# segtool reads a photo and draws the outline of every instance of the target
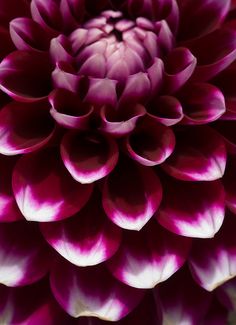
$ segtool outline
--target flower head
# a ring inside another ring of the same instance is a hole
[[[16,0],[0,0],[0,147],[0,324],[105,324],[111,321],[117,324],[151,324],[224,324],[235,319],[236,228],[236,139],[235,134],[236,104],[236,5],[234,0],[121,0]]]

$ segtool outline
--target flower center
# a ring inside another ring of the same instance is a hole
[[[155,25],[147,19],[142,17],[138,18],[134,21],[124,18],[120,11],[103,11],[100,16],[89,20],[71,34],[70,38],[72,46],[73,54],[76,59],[78,74],[96,78],[107,78],[116,80],[121,82],[126,80],[128,76],[146,70],[152,63],[154,58],[159,56],[158,40],[158,36],[155,30]]]

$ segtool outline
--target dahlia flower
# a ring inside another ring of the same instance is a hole
[[[51,325],[57,324],[100,325],[105,324],[136,325],[213,325],[236,324],[236,73],[236,0],[0,0],[0,268],[0,325]]]

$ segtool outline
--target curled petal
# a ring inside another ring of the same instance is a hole
[[[8,157],[1,155],[0,162],[0,221],[3,222],[11,222],[16,220],[23,219],[23,217],[18,208],[13,194],[11,182],[13,169],[17,160],[15,157]]]
[[[70,63],[73,63],[73,59],[70,53],[71,51],[69,40],[63,35],[59,35],[57,38],[53,38],[51,41],[50,46],[50,54],[51,58],[55,64],[62,61]]]
[[[50,39],[50,35],[47,34],[38,23],[29,18],[16,18],[10,22],[10,34],[13,42],[18,50],[33,50],[46,51],[49,49]]]
[[[52,119],[48,111],[48,104],[43,102],[33,103],[29,103],[11,102],[0,111],[0,153],[6,155],[14,155],[22,153],[26,153],[34,151],[40,148],[49,142],[52,138],[55,132],[55,127]]]
[[[41,223],[41,229],[43,234],[50,245],[61,255],[72,263],[78,266],[86,266],[99,264],[112,256],[117,250],[119,246],[121,238],[121,229],[114,225],[106,216],[100,204],[100,196],[96,193],[86,206],[75,216],[64,221],[53,223]]]
[[[80,210],[88,200],[92,190],[92,185],[82,185],[79,183],[75,182],[67,172],[56,150],[50,148],[42,151],[29,154],[20,158],[15,167],[13,174],[13,189],[17,203],[22,213],[27,220],[44,222],[45,221],[54,221],[66,218],[71,216]]]
[[[159,285],[155,290],[156,299],[160,301],[161,309],[163,317],[163,324],[188,324],[195,325],[202,324],[202,321],[204,318],[211,301],[211,295],[207,292],[198,286],[196,284],[191,277],[186,267],[185,269],[180,270],[167,281]]]
[[[159,123],[152,117],[149,117],[141,121],[138,126],[133,133],[128,136],[124,141],[124,146],[126,151],[131,158],[143,165],[148,166],[152,166],[163,163],[171,154],[173,152],[175,144],[175,137],[173,131],[169,128]]]
[[[119,282],[110,275],[103,265],[98,266],[91,268],[78,268],[69,263],[58,261],[52,270],[51,277],[51,285],[53,293],[61,306],[73,317],[88,316],[92,316],[109,321],[115,321],[119,320],[131,311],[140,301],[144,294],[144,291],[129,287]]]
[[[18,101],[27,102],[33,102],[44,99],[48,94],[50,90],[51,84],[51,66],[48,55],[44,53],[33,51],[15,51],[10,54],[1,62],[0,67],[0,88],[10,96]]]
[[[108,266],[114,276],[122,282],[130,286],[138,288],[152,288],[161,282],[165,281],[181,267],[185,261],[189,252],[191,244],[191,240],[188,238],[180,237],[167,232],[154,221],[152,221],[139,232],[124,233],[122,243],[120,248],[113,258],[108,262]]]
[[[226,109],[224,96],[220,90],[216,87],[210,84],[204,83],[192,83],[182,89],[180,96],[185,116],[184,120],[182,122],[186,124],[205,124],[217,120],[220,116],[224,114]]]
[[[151,93],[152,95],[156,95],[160,90],[163,84],[164,62],[160,59],[155,57],[154,62],[147,70],[148,74],[149,81],[150,79],[151,89]]]
[[[165,63],[164,83],[164,92],[169,94],[173,93],[183,86],[193,73],[196,67],[197,61],[196,57],[186,48],[181,47],[179,48],[175,48],[169,55]]]
[[[209,291],[213,290],[235,276],[236,274],[236,258],[235,260],[236,253],[235,249],[236,241],[235,234],[236,220],[235,215],[228,214],[225,218],[224,224],[216,236],[211,239],[199,240],[194,242],[190,258],[191,272],[196,282],[205,289]]]
[[[57,62],[56,67],[52,73],[52,80],[54,88],[61,88],[67,90],[71,92],[78,93],[78,92],[80,85],[81,80],[81,76],[78,76],[71,66],[62,62]]]
[[[116,90],[117,82],[116,80],[104,79],[100,79],[90,78],[90,82],[88,92],[85,98],[85,101],[95,105],[103,106],[104,105],[109,105],[113,107],[116,106],[117,100],[117,94]]]
[[[112,107],[107,106],[103,106],[100,112],[102,122],[100,129],[103,131],[116,137],[120,137],[128,134],[134,130],[138,121],[141,117],[145,115],[146,111],[143,105],[137,104],[133,105],[128,105],[128,107],[121,107],[115,111]]]
[[[212,181],[221,178],[224,173],[226,162],[226,149],[224,143],[219,134],[209,127],[205,126],[195,126],[197,127],[185,128],[176,134],[176,145],[175,150],[171,157],[163,165],[164,170],[169,174],[174,177],[181,180],[196,181]]]
[[[72,131],[67,133],[62,140],[61,149],[61,156],[66,167],[75,180],[83,184],[93,183],[93,182],[106,176],[114,169],[118,159],[118,148],[116,142],[108,136],[100,134],[95,134],[90,132],[82,133],[76,133]]]
[[[137,165],[131,161],[125,160],[126,161],[121,161],[111,175],[106,180],[103,192],[103,206],[108,217],[121,228],[132,230],[140,230],[148,221],[153,215],[158,208],[162,197],[162,188],[158,177],[152,169]]]
[[[92,114],[94,110],[93,106],[82,103],[76,94],[64,89],[56,89],[51,93],[49,97],[49,101],[52,106],[50,112],[55,121],[60,125],[66,128],[73,129],[78,129],[83,130],[88,128],[90,119]]]
[[[184,115],[183,114],[183,109],[181,104],[177,98],[170,96],[159,96],[154,102],[150,104],[150,108],[148,112],[148,115],[155,119],[158,122],[162,124],[167,126],[171,126],[176,124],[181,121]]]
[[[41,278],[48,272],[50,257],[48,249],[44,242],[43,238],[40,234],[35,224],[26,223],[24,220],[12,223],[1,223],[0,228],[0,283],[9,286],[23,286],[37,281]]]
[[[232,30],[228,29],[220,29],[213,32],[186,44],[186,45],[197,59],[198,64],[195,70],[193,75],[193,79],[197,81],[206,81],[210,79],[229,66],[236,58],[236,32]]]
[[[179,235],[191,237],[204,238],[211,238],[219,231],[224,219],[224,213],[225,195],[223,187],[219,181],[210,182],[194,183],[177,181],[172,178],[168,178],[164,177],[162,182],[164,194],[162,204],[157,214],[157,218],[161,225],[173,232]]]
[[[79,24],[82,20],[85,13],[85,0],[61,0],[60,3],[60,10],[62,14],[64,28],[69,31],[75,29]]]

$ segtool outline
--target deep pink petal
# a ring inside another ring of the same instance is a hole
[[[117,82],[116,80],[111,80],[107,78],[103,79],[100,79],[90,78],[90,80],[88,92],[85,98],[85,101],[92,104],[100,106],[107,105],[111,105],[112,107],[116,106],[117,100],[117,94],[116,90]]]
[[[0,228],[0,283],[9,286],[20,286],[30,284],[37,281],[47,273],[49,268],[50,257],[48,248],[35,224],[31,224],[24,221],[19,221],[12,223],[1,223]]]
[[[39,100],[46,97],[50,91],[51,85],[50,75],[51,73],[51,65],[47,54],[35,51],[15,51],[10,54],[1,62],[0,67],[0,88],[10,96],[19,101],[26,102],[33,102]]]
[[[181,267],[187,258],[191,244],[191,239],[177,236],[168,232],[161,227],[160,228],[154,220],[149,223],[139,232],[124,232],[121,247],[111,260],[108,262],[108,266],[112,273],[117,279],[130,286],[138,288],[152,288],[161,282],[165,281]]]
[[[56,66],[56,67],[52,73],[51,78],[52,76],[52,81],[54,88],[61,88],[67,90],[71,92],[78,93],[79,88],[81,79],[81,78],[82,77],[77,75],[75,70],[72,68],[70,64],[68,66],[68,63],[58,62]]]
[[[148,221],[153,215],[158,208],[162,197],[162,188],[158,177],[153,170],[147,167],[139,166],[127,159],[123,161],[121,160],[115,170],[110,174],[105,183],[103,194],[103,206],[108,217],[121,228],[132,230],[140,230]]]
[[[192,273],[197,283],[205,289],[209,291],[213,290],[235,276],[236,274],[236,249],[235,251],[236,239],[235,234],[236,220],[235,216],[228,213],[225,218],[224,224],[217,235],[211,239],[199,240],[194,242],[192,252],[190,258],[190,264]]]
[[[131,158],[143,165],[148,166],[152,166],[160,164],[164,162],[172,153],[174,149],[175,143],[175,137],[173,131],[169,128],[157,122],[155,118],[149,117],[141,121],[135,131],[124,140],[124,146],[126,151]]]
[[[64,221],[53,223],[42,223],[41,228],[42,232],[49,244],[61,255],[72,263],[78,266],[86,266],[98,264],[111,257],[117,250],[119,246],[121,238],[121,229],[114,225],[106,216],[100,204],[100,196],[97,192],[86,206],[76,216]]]
[[[21,157],[15,167],[13,174],[13,189],[17,203],[22,213],[27,220],[44,222],[45,221],[54,221],[66,218],[71,216],[80,210],[88,200],[92,190],[92,185],[82,185],[74,181],[68,173],[60,159],[58,152],[55,150],[50,148]]]
[[[219,231],[224,219],[224,213],[225,195],[223,187],[219,181],[198,183],[177,181],[172,178],[164,177],[162,181],[163,189],[163,200],[160,208],[157,214],[157,218],[161,225],[173,232],[177,234],[190,237],[205,238],[213,237]]]
[[[197,126],[195,127],[185,128],[179,131],[176,135],[176,145],[175,150],[171,157],[163,165],[164,170],[169,174],[180,180],[199,181],[210,181],[218,179],[222,177],[224,173],[226,162],[226,149],[223,141],[219,134],[215,132],[212,128],[205,126]]]
[[[75,180],[83,184],[92,183],[108,175],[114,168],[117,162],[119,153],[117,145],[115,141],[111,137],[97,133],[89,132],[83,133],[79,133],[71,131],[64,136],[61,146],[61,155],[64,163],[67,169]]]
[[[61,34],[57,38],[53,38],[51,41],[50,46],[50,56],[55,65],[56,64],[61,61],[64,62],[72,63],[75,61],[74,60],[70,52],[71,52],[71,46],[69,41],[67,37]]]
[[[26,153],[34,151],[40,148],[49,142],[49,141],[53,136],[55,132],[55,126],[49,112],[48,104],[44,102],[34,103],[28,103],[12,102],[1,109],[0,114],[0,153],[6,155],[14,155],[22,153]]]
[[[129,287],[119,282],[112,277],[103,265],[91,268],[80,268],[76,267],[71,264],[60,261],[55,264],[51,274],[51,286],[54,295],[62,307],[73,317],[88,316],[94,316],[104,320],[112,321],[116,321],[127,315],[140,301],[144,294],[144,291]]]

